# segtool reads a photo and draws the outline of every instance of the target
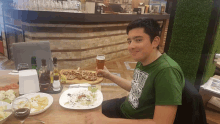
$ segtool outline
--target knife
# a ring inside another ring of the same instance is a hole
[[[13,110],[11,109],[8,109],[4,110],[4,112],[13,112]]]
[[[68,86],[65,87],[69,88],[81,88],[79,87],[85,88],[92,87],[96,87],[96,85],[92,85],[84,86],[78,85],[70,86],[72,85]]]

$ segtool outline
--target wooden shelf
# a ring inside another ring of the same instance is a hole
[[[139,18],[151,18],[157,20],[163,20],[171,18],[169,14],[154,15],[156,14],[144,14],[140,15],[124,13],[114,14],[98,14],[78,13],[61,12],[47,11],[35,11],[19,10],[15,10],[11,9],[6,11],[12,11],[12,17],[16,20],[21,20],[22,22],[33,23],[40,23],[55,24],[59,24],[64,23],[62,24],[81,23],[110,23],[129,22]]]

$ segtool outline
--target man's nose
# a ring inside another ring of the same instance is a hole
[[[131,42],[128,47],[128,49],[132,49],[135,48],[135,42],[131,41]]]

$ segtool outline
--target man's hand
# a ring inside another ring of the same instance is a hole
[[[131,87],[131,81],[125,79],[121,77],[115,75],[109,72],[107,68],[106,69],[105,65],[103,70],[101,69],[97,69],[96,67],[97,76],[99,74],[103,75],[103,77],[110,80],[118,85],[122,88],[128,91],[130,91]]]
[[[105,65],[103,70],[101,69],[97,69],[96,67],[96,71],[98,75],[99,74],[103,75],[103,77],[109,79],[109,78],[111,74],[106,67]]]
[[[89,112],[91,113],[87,113],[85,116],[85,118],[86,124],[108,124],[109,118],[108,118],[100,112]]]

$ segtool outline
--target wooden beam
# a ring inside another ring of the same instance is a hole
[[[159,46],[162,47],[164,46],[164,42],[166,35],[167,35],[166,30],[169,24],[169,19],[164,19],[166,20],[163,20],[162,28],[160,40]],[[163,49],[162,53],[164,51]]]

